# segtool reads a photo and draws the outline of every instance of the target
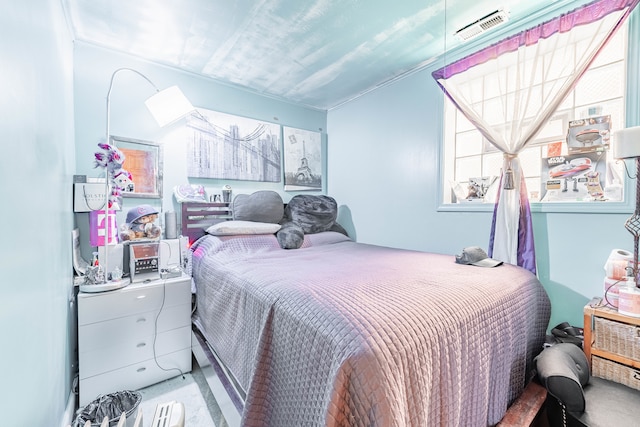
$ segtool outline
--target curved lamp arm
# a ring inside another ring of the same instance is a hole
[[[111,77],[106,99],[106,143],[109,143],[110,131],[110,99],[113,88],[115,78],[117,74],[123,71],[130,71],[138,75],[148,82],[151,86],[155,89],[156,93],[160,91],[154,83],[151,80],[141,73],[136,70],[129,68],[119,68],[113,72]]]
[[[122,71],[129,71],[138,75],[148,82],[155,89],[155,93],[145,101],[145,104],[161,128],[193,112],[195,109],[177,86],[172,86],[161,91],[158,88],[150,79],[140,72],[131,68],[124,67],[115,70],[112,74],[106,100],[106,142],[109,143],[110,131],[110,98],[113,88],[115,78],[118,73]]]

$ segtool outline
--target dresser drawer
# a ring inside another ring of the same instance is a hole
[[[603,350],[638,361],[640,361],[640,326],[628,324],[599,317],[594,317],[594,322],[593,337],[594,343],[592,347],[599,350]]]
[[[125,390],[137,390],[144,387],[181,374],[178,370],[171,368],[176,368],[185,373],[191,371],[191,347],[174,353],[158,357],[158,362],[165,370],[159,367],[153,359],[148,360],[105,373],[80,380],[79,389],[79,406],[84,406],[94,400],[100,395]]]
[[[190,313],[190,304],[163,308],[159,315],[157,310],[109,320],[103,322],[81,325],[78,330],[78,339],[80,351],[87,352],[106,347],[114,346],[126,341],[132,342],[154,334],[156,330],[156,316],[157,318],[157,333],[161,333],[169,330],[187,326],[191,324]]]
[[[190,304],[191,300],[190,285],[190,278],[171,279],[161,282],[155,281],[148,284],[132,284],[118,290],[97,294],[79,293],[78,298],[78,325],[84,325],[131,315],[137,313],[142,313],[157,310],[162,306],[167,307],[184,304]]]
[[[191,348],[191,326],[187,326],[161,333],[156,336],[152,334],[138,339],[134,339],[128,336],[123,336],[121,341],[116,345],[96,349],[92,351],[83,351],[79,352],[80,380],[93,376],[111,371],[143,361],[154,358],[154,337],[155,339],[155,356],[159,357],[164,355]]]

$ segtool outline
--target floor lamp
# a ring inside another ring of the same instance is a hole
[[[637,174],[640,173],[640,126],[623,129],[615,133],[613,147],[613,157],[617,159],[635,159],[636,167],[636,192],[635,209],[634,214],[627,219],[625,223],[625,228],[633,235],[634,240],[633,276],[636,287],[639,287],[638,270],[639,247],[640,233],[640,181]]]
[[[177,86],[172,86],[161,91],[158,88],[149,78],[135,69],[127,68],[119,68],[112,73],[106,99],[106,142],[110,145],[110,118],[111,96],[114,85],[115,77],[122,72],[131,72],[141,77],[155,89],[155,93],[145,101],[145,104],[160,127],[166,126],[193,112],[195,109]],[[106,173],[105,182],[105,228],[104,251],[104,259],[100,261],[100,266],[104,266],[104,283],[108,289],[115,289],[126,286],[127,282],[120,280],[112,281],[108,269],[108,262],[109,226],[110,222],[109,217],[109,204],[108,200],[110,191],[109,186],[109,171],[105,169]]]

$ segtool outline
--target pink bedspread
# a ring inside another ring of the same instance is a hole
[[[486,268],[454,264],[454,256],[395,249],[357,243],[335,232],[307,235],[302,249],[282,251],[273,235],[224,238],[205,236],[194,245],[194,269],[198,306],[194,320],[204,331],[207,339],[247,393],[242,422],[245,426],[481,426],[497,423],[528,381],[532,359],[540,351],[550,314],[549,299],[536,277],[526,270],[510,265]]]

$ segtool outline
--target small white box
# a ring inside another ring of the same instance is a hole
[[[74,183],[74,212],[88,212],[97,210],[101,210],[105,208],[105,199],[106,187],[104,183]]]
[[[180,243],[179,239],[164,239],[160,240],[159,251],[159,261],[161,270],[168,270],[173,267],[180,267],[181,253],[180,247]]]

